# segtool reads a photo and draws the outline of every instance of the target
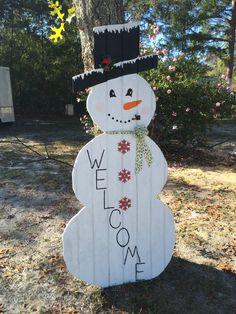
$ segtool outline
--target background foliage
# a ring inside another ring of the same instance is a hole
[[[0,8],[1,15],[0,16],[0,65],[10,67],[11,71],[12,86],[14,102],[17,112],[42,113],[56,112],[59,113],[63,112],[65,104],[72,102],[71,81],[71,77],[77,73],[82,72],[83,67],[80,55],[80,42],[77,33],[75,23],[67,24],[63,41],[57,44],[52,43],[49,38],[51,24],[56,22],[50,16],[48,5],[46,0],[42,1],[27,1],[14,0],[12,1],[1,1]],[[68,4],[64,3],[65,10]]]
[[[198,1],[186,0],[173,2],[168,0],[148,1],[136,0],[124,0],[126,19],[140,19],[142,23],[142,49],[144,53],[156,52],[161,56],[158,68],[143,74],[155,90],[157,101],[157,111],[150,127],[152,137],[164,143],[174,140],[186,144],[194,144],[202,142],[207,129],[217,118],[230,117],[235,109],[235,94],[227,89],[226,75],[228,52],[227,44],[229,39],[228,35],[230,15],[230,0]],[[65,104],[73,102],[79,112],[84,112],[84,102],[86,94],[79,96],[82,101],[77,103],[71,89],[71,76],[84,72],[81,51],[81,47],[75,20],[70,24],[66,23],[63,40],[56,44],[49,40],[51,26],[59,26],[59,21],[50,15],[50,11],[47,0],[14,0],[10,1],[2,0],[0,4],[0,65],[11,67],[11,73],[15,110],[21,113],[55,113],[60,114],[64,112]],[[97,128],[92,125],[90,118],[84,115],[81,119],[88,133],[97,133]],[[71,4],[66,0],[62,0],[62,12],[66,13]]]

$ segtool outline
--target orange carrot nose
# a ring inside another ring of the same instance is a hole
[[[123,107],[126,111],[127,110],[131,109],[139,105],[142,101],[143,100],[136,100],[134,101],[128,102],[123,105]]]

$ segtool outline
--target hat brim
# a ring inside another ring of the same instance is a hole
[[[146,55],[148,56],[139,57],[135,59],[117,63],[113,65],[113,66],[109,71],[102,69],[97,69],[72,77],[72,87],[74,92],[84,91],[85,89],[105,82],[112,79],[125,75],[142,72],[157,67],[158,59],[158,55]]]

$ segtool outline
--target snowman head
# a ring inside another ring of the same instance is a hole
[[[152,89],[145,79],[136,74],[132,74],[128,75],[125,75],[94,86],[91,90],[87,100],[87,109],[94,122],[104,131],[132,131],[136,127],[147,127],[151,120],[155,111],[156,106],[154,93]]]
[[[131,23],[101,26],[93,28],[94,36],[94,70],[77,75],[73,77],[73,89],[75,93],[82,91],[87,88],[91,88],[89,96],[87,100],[87,108],[94,122],[104,131],[133,131],[135,127],[147,127],[155,111],[155,98],[154,93],[148,83],[141,77],[137,73],[157,67],[158,59],[158,55],[153,55],[139,56],[139,22],[133,22]]]

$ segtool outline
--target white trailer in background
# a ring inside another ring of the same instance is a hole
[[[0,66],[0,122],[4,123],[8,122],[14,122],[15,120],[13,102],[12,97],[12,93],[10,75],[10,70],[8,67],[4,67]]]

